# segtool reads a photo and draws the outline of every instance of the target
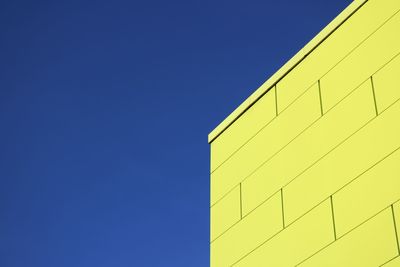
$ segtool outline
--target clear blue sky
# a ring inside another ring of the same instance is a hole
[[[65,267],[207,266],[209,258],[209,152],[206,135],[237,106],[352,1],[350,0],[227,1],[159,0],[137,1],[120,0],[108,1],[15,1],[0,2],[0,267]]]

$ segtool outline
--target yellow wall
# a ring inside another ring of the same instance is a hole
[[[233,113],[210,134],[211,156],[211,196],[210,203],[211,225],[210,240],[211,266],[319,266],[382,266],[389,267],[400,266],[400,29],[400,0],[356,0],[331,23],[328,30],[323,30],[318,38],[322,41],[307,47],[308,56],[301,60],[298,54],[291,62],[295,67],[289,72],[281,71],[273,77],[276,81],[267,83],[257,90],[261,98],[249,98],[241,112]]]

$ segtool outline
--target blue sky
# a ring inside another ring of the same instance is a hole
[[[207,134],[341,11],[349,4],[351,0],[322,1],[318,0],[258,1],[195,1],[191,0],[107,1],[16,1],[0,2],[0,266],[8,267],[167,266],[207,266],[209,258],[209,152]]]

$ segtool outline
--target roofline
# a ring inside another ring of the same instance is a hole
[[[355,0],[346,8],[332,21],[322,30],[308,43],[263,84],[243,102],[212,131],[208,134],[208,143],[210,143],[214,140],[221,134],[231,125],[248,109],[258,100],[272,88],[294,68],[300,63],[317,47],[326,39],[350,17],[369,0]]]

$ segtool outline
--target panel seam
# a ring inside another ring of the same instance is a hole
[[[242,183],[239,183],[240,198],[240,220],[243,218],[242,213],[243,215],[242,210]]]
[[[356,230],[361,226],[364,225],[370,221],[374,218],[378,216],[394,204],[390,204],[392,205],[387,206],[376,213],[370,217],[353,228],[339,237],[337,240],[340,240],[352,232]],[[303,260],[294,266],[299,266],[314,256],[332,245],[336,240],[334,240],[317,251]],[[399,201],[400,199],[396,201],[395,202],[395,203]],[[323,202],[319,203],[320,204]]]
[[[249,178],[249,177],[255,173],[264,165],[289,145],[296,139],[310,128],[322,118],[319,117],[292,139],[286,144],[257,167],[248,175],[241,180],[242,183]],[[329,112],[334,109],[337,105],[343,101],[352,94],[365,82],[371,78],[368,78],[363,81],[351,91],[328,110],[325,114]],[[377,117],[374,117],[363,125],[349,136],[346,138],[331,150],[327,154],[331,152],[331,151],[335,149],[345,141],[366,126]],[[234,186],[225,193],[209,207],[211,208],[221,200],[233,190],[236,187]],[[376,70],[372,75],[374,75],[378,72],[390,62],[400,55],[400,53],[398,53],[386,63]],[[394,105],[399,102],[400,98],[399,98],[379,113],[382,113]],[[277,118],[275,116],[268,124],[264,126],[264,128],[270,123]],[[325,154],[317,161],[321,160],[321,159],[327,155]],[[240,147],[241,148],[249,142],[247,142]],[[293,181],[291,181],[285,185],[286,186]],[[317,162],[313,162],[315,163],[311,165],[313,165]],[[294,180],[297,176],[293,178]],[[211,174],[216,170],[215,169]]]
[[[340,191],[344,188],[358,179],[364,174],[371,170],[372,169],[386,159],[396,152],[400,150],[400,146],[395,149],[376,162],[371,166],[357,175],[347,183],[332,193],[332,196],[339,192]],[[280,189],[276,191],[270,196],[264,200],[258,205],[244,216],[244,218],[251,214],[266,202],[271,199],[274,195],[278,194],[281,190],[282,189]],[[317,204],[295,219],[290,223],[285,227],[289,226],[310,212],[315,208],[325,201],[331,197],[326,197],[328,198],[325,198]],[[240,222],[240,220],[239,220],[218,236],[214,239],[211,242],[211,243],[223,235],[230,229]],[[400,201],[400,199],[395,202]]]
[[[282,187],[280,191],[281,195],[281,202],[282,216],[282,220],[283,228],[285,228],[285,221],[284,210],[284,206],[283,193],[283,189]]]
[[[337,25],[324,37],[314,46],[305,54],[292,66],[286,71],[274,82],[271,85],[266,91],[262,93],[250,104],[222,129],[214,137],[209,140],[209,143],[211,143],[217,138],[228,128],[241,116],[255,103],[276,85],[289,73],[294,69],[306,58],[319,46],[326,40],[337,30],[351,17],[366,4],[369,0],[363,0],[363,2],[357,7],[348,14],[346,18],[345,18]],[[349,53],[353,52],[351,50]],[[365,41],[365,39],[362,41],[361,42]]]
[[[334,192],[332,195],[336,194],[338,192],[346,186],[351,183],[358,179],[361,176],[372,169],[374,167],[390,156],[395,153],[395,152],[400,150],[400,147],[397,147],[397,148],[387,154],[382,158],[376,162],[374,164],[357,175],[347,183]],[[258,205],[253,209],[248,212],[244,217],[245,217],[249,215],[258,208],[280,191],[279,189],[278,191],[276,191],[264,200]],[[286,187],[294,180],[301,175],[301,174],[314,165],[324,157],[339,146],[341,145],[339,144],[316,162],[310,166],[305,170],[301,173],[295,177],[292,180],[282,187],[282,189]],[[353,135],[357,132],[363,128],[373,120],[373,119],[367,122],[367,123],[354,133],[345,140],[342,142],[344,142]],[[400,101],[400,99],[396,101],[383,111],[384,112],[396,103]],[[306,214],[302,214],[298,219],[302,217],[302,216]],[[214,239],[214,240],[224,234],[222,233],[221,235]]]
[[[331,194],[330,198],[330,202],[332,217],[333,226],[334,236],[334,240],[338,240],[337,239],[336,227],[335,222],[334,210],[333,203],[333,198]]]
[[[398,254],[399,256],[400,254],[400,245],[399,240],[397,227],[395,215],[394,211],[394,207],[392,203],[391,208],[391,209],[393,220],[395,233],[397,246]]]
[[[208,142],[211,143],[217,138],[228,128],[241,116],[255,103],[267,93],[276,85],[291,71],[301,62],[314,51],[317,46],[318,46],[324,41],[343,24],[366,3],[370,0],[367,0],[363,3],[355,10],[339,25],[325,38],[318,44],[307,54],[303,58],[299,60],[299,62],[290,69],[279,79],[274,83],[263,93],[250,105],[245,109],[231,122],[219,133]],[[326,72],[321,76],[321,78],[325,77],[329,72],[352,53],[361,45],[374,34],[399,12],[400,10],[398,10],[390,16],[377,28],[366,37],[357,45],[352,49]],[[288,105],[290,106],[293,102]]]
[[[251,172],[240,181],[243,182],[252,175],[256,172],[264,165],[284,149],[289,145],[302,134],[305,132],[321,119],[321,117],[319,117],[315,120],[292,139],[287,143],[283,146],[276,152],[263,162]],[[363,83],[369,79],[369,78],[365,80],[364,80],[351,91],[340,100],[331,108],[327,111],[326,110],[325,114],[329,112],[337,106],[358,89]],[[236,187],[236,185],[230,189],[211,205],[210,207],[214,206],[216,204],[228,194]],[[268,125],[278,117],[275,117],[266,125],[256,133],[256,135]],[[252,139],[256,136],[255,135],[252,137],[235,152],[234,153],[234,154],[244,146]],[[307,91],[303,92],[301,96],[297,97],[299,98],[309,90],[313,87],[312,86],[307,89]],[[214,169],[214,171],[210,173],[213,174],[220,166],[218,168]],[[233,154],[226,160],[226,161],[233,156]],[[281,113],[284,112],[283,110]]]
[[[295,180],[309,169],[311,168],[333,151],[335,150],[348,140],[355,135],[364,128],[376,119],[376,116],[368,121],[358,129],[345,139],[334,147],[312,164],[296,176],[290,181],[286,184],[283,186],[285,187],[287,186]],[[396,104],[400,101],[400,99],[398,99],[387,108],[386,109],[382,111],[382,113],[391,107]],[[388,154],[390,154],[394,152],[393,150],[392,152]],[[398,148],[394,149],[397,150]],[[377,161],[380,162],[380,161],[381,160]]]
[[[399,52],[388,61],[375,71],[371,76],[371,77],[365,80],[355,88],[348,94],[345,96],[327,111],[327,112],[331,110],[335,107],[341,102],[348,97],[351,93],[357,89],[365,82],[369,79],[372,79],[372,77],[394,60],[399,56],[400,56],[400,52]],[[226,159],[217,167],[212,171],[209,173],[211,174],[232,157],[238,151],[252,139],[262,130],[272,122],[277,117],[274,117],[265,125],[237,149]],[[313,85],[309,87],[301,94],[294,100],[292,104],[295,102],[309,90]],[[377,105],[376,103],[375,90],[373,89],[374,99],[375,101],[375,105]],[[377,108],[377,106],[375,109],[377,114],[378,113]],[[282,112],[286,110],[288,108],[285,108]],[[375,85],[373,83],[373,88],[374,88]],[[320,81],[320,80],[321,79],[317,80]]]
[[[373,96],[374,104],[376,116],[378,116],[378,111],[376,97],[375,88],[373,80],[373,78],[371,75],[370,80],[372,88],[372,92]]]
[[[277,85],[273,86],[275,87],[275,106],[276,118],[278,115],[278,107],[277,92]]]
[[[399,256],[398,254],[397,256],[396,256],[385,262],[381,265],[379,267],[385,266],[387,264],[400,257]]]
[[[321,87],[321,83],[319,78],[318,83],[319,98],[320,104],[321,115],[322,117],[324,113],[323,112],[322,98]]]
[[[275,192],[270,196],[266,199],[264,200],[252,210],[243,215],[242,220],[246,218],[247,216],[251,215],[253,211],[254,211],[264,204],[269,200],[273,198],[274,196],[280,192],[280,190],[278,190]],[[212,243],[216,240],[222,236],[232,228],[237,225],[237,224],[241,222],[241,220],[238,220],[230,226],[225,230],[218,235],[218,236],[211,240],[210,238],[210,244]]]

